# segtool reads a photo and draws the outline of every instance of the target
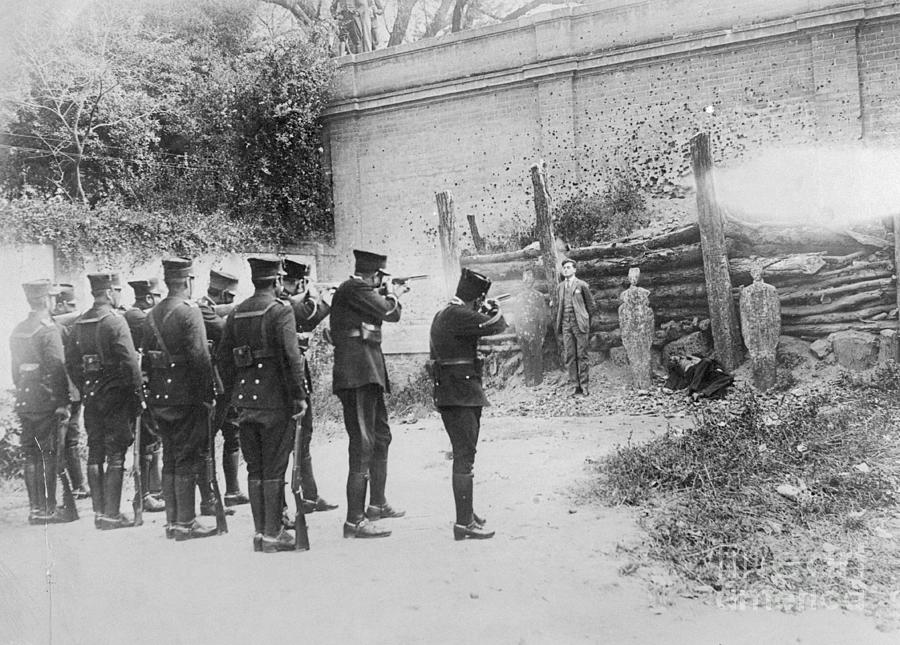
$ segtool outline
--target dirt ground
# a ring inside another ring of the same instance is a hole
[[[667,589],[666,572],[649,566],[629,576],[621,573],[630,549],[642,542],[641,532],[631,509],[602,507],[587,494],[590,462],[623,441],[645,439],[671,422],[661,417],[610,415],[594,418],[486,417],[477,461],[475,507],[498,532],[493,541],[453,541],[449,445],[437,418],[429,417],[413,424],[394,424],[388,499],[409,512],[405,519],[389,520],[394,536],[380,540],[344,540],[341,535],[347,450],[342,436],[316,438],[313,449],[321,494],[342,504],[337,512],[309,515],[311,551],[276,554],[253,553],[250,508],[243,505],[229,521],[228,535],[176,544],[163,538],[163,514],[147,514],[142,528],[99,533],[92,526],[89,500],[79,501],[80,522],[43,528],[27,526],[24,493],[11,491],[0,508],[0,643],[169,643],[173,644],[270,642],[469,643],[897,643],[897,633],[881,633],[870,617],[840,610],[817,610],[796,614],[718,606],[713,599],[686,599]]]

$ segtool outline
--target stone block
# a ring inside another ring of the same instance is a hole
[[[855,331],[840,331],[830,335],[833,351],[838,365],[853,371],[860,371],[868,369],[874,366],[878,358],[880,344],[878,337],[870,333]]]
[[[832,353],[832,344],[830,338],[825,339],[819,339],[810,344],[809,350],[817,359],[822,360]]]
[[[879,352],[877,360],[878,364],[884,364],[890,361],[896,361],[898,357],[898,335],[896,330],[888,329],[880,331],[879,344]]]

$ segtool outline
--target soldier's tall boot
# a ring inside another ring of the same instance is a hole
[[[141,481],[143,493],[143,510],[146,512],[161,512],[165,510],[165,501],[158,498],[151,493],[151,483],[153,480],[152,469],[153,471],[153,454],[141,455]]]
[[[177,505],[176,496],[175,477],[174,473],[163,472],[161,478],[161,485],[163,500],[165,503],[166,522],[165,527],[165,534],[167,539],[174,539],[175,535],[175,527],[177,520]]]
[[[57,482],[59,478],[60,469],[59,456],[56,451],[45,451],[42,456],[44,469],[44,476],[46,491],[46,503],[48,522],[53,523],[65,523],[73,521],[77,518],[77,514],[73,514],[71,510],[61,507],[57,507]]]
[[[195,512],[196,502],[195,498],[196,478],[194,474],[185,475],[175,474],[174,479],[177,519],[174,530],[174,540],[179,541],[208,537],[219,534],[215,526],[209,527],[202,524],[197,520]]]
[[[116,456],[108,459],[106,471],[104,475],[104,487],[103,492],[104,512],[99,520],[100,528],[106,530],[133,527],[134,520],[121,513],[120,508],[122,488],[124,481],[124,457]]]
[[[349,472],[346,486],[347,500],[347,514],[343,529],[343,535],[346,539],[350,537],[359,538],[371,538],[386,537],[392,534],[390,530],[381,528],[377,525],[367,520],[364,511],[368,480],[367,473]]]
[[[386,500],[385,496],[385,492],[387,473],[387,459],[377,459],[372,461],[370,468],[370,503],[366,511],[366,517],[370,520],[375,520],[391,518],[399,518],[405,516],[405,511],[393,508]]]
[[[100,520],[104,512],[104,492],[105,476],[103,468],[103,464],[88,464],[87,469],[87,477],[91,492],[92,505],[95,517],[94,520],[95,528],[101,528]]]
[[[287,533],[282,525],[281,518],[282,511],[284,482],[280,480],[262,480],[264,503],[264,533],[262,539],[262,550],[266,553],[294,550],[294,538]]]
[[[162,448],[158,446],[150,455],[151,459],[148,474],[148,482],[147,489],[152,496],[158,499],[162,499]]]
[[[495,533],[484,529],[483,525],[475,521],[473,510],[473,498],[474,478],[472,474],[465,474],[453,473],[452,482],[456,511],[456,520],[453,531],[455,540],[474,539],[488,539],[493,537]]]
[[[73,496],[77,499],[83,499],[89,496],[88,491],[84,488],[85,480],[81,463],[81,458],[78,446],[70,446],[65,449],[65,468],[69,475],[70,482],[73,489]]]
[[[226,491],[224,497],[224,504],[227,506],[233,506],[247,504],[251,501],[240,489],[238,475],[240,453],[236,451],[232,453],[223,453],[223,469],[226,485]]]
[[[37,464],[39,459],[30,454],[26,456],[23,471],[23,477],[25,482],[29,503],[29,513],[28,520],[29,524],[38,524],[45,523],[47,518],[45,510],[46,502],[43,476],[39,480]]]
[[[302,501],[304,513],[319,512],[329,511],[338,508],[338,505],[329,503],[318,495],[318,491],[313,470],[311,457],[308,456],[301,459],[300,467],[301,479]]]
[[[255,532],[253,541],[254,551],[258,552],[262,552],[262,541],[265,528],[265,518],[263,481],[256,479],[248,479],[248,491]],[[282,516],[279,511],[279,518]]]
[[[212,485],[207,476],[205,457],[201,462],[201,466],[196,472],[196,483],[200,496],[200,516],[215,516],[216,500]],[[225,507],[225,515],[234,515],[234,509]]]

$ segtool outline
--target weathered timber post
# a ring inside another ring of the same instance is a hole
[[[547,282],[550,287],[549,291],[551,312],[555,313],[557,305],[557,286],[560,280],[559,262],[550,210],[551,200],[547,186],[544,163],[542,159],[540,162],[532,165],[530,169],[534,192],[534,204],[536,215],[536,228]]]
[[[715,352],[718,359],[727,370],[732,371],[738,366],[740,354],[740,338],[737,325],[725,240],[723,219],[716,199],[710,139],[708,134],[701,132],[692,138],[690,143],[692,167],[696,185],[699,224],[705,277]]]
[[[895,265],[894,270],[894,274],[896,281],[896,291],[897,293],[896,302],[898,306],[898,320],[897,337],[900,337],[900,212],[893,214],[893,226]],[[900,343],[896,344],[897,350],[894,359],[900,363]]]
[[[446,297],[450,297],[454,294],[456,285],[460,272],[460,265],[455,223],[455,214],[452,194],[448,191],[435,193],[438,212],[438,230],[442,255],[442,264]]]
[[[473,242],[476,252],[481,253],[485,250],[485,246],[484,240],[479,231],[476,220],[475,215],[469,214],[467,218]]]

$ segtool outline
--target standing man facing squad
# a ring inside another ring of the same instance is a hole
[[[141,416],[140,448],[141,462],[140,463],[143,495],[143,510],[147,512],[160,512],[165,510],[165,503],[162,498],[162,448],[156,424],[149,409],[143,409]],[[161,295],[157,278],[130,280],[129,283],[135,295],[135,301],[130,309],[125,311],[124,316],[129,328],[135,348],[141,349],[147,314],[160,302]]]
[[[133,521],[119,511],[124,474],[125,453],[133,442],[133,423],[142,410],[142,379],[137,355],[127,323],[117,309],[121,298],[120,278],[118,273],[94,273],[88,275],[94,301],[93,306],[75,321],[71,340],[66,349],[66,364],[70,375],[82,394],[85,427],[88,439],[88,478],[97,528],[106,530],[133,526]]]
[[[236,307],[227,317],[223,335],[217,351],[217,359],[225,391],[238,414],[242,451],[247,465],[249,498],[255,527],[254,550],[267,553],[294,550],[294,541],[282,524],[284,477],[293,443],[295,428],[305,412],[307,396],[302,359],[296,337],[296,324],[290,303],[276,298],[283,274],[281,260],[277,258],[248,258],[255,293]]]
[[[331,308],[308,281],[309,266],[286,258],[284,262],[283,295],[290,301],[295,317],[298,342],[301,353],[304,357],[304,371],[307,394],[307,410],[301,421],[301,455],[294,455],[294,459],[299,460],[300,467],[302,496],[305,513],[329,511],[336,509],[337,505],[329,503],[319,495],[316,481],[314,475],[310,447],[313,430],[313,419],[311,405],[311,395],[312,389],[311,374],[306,356],[309,346],[311,333],[321,321],[329,315]]]
[[[387,256],[354,249],[355,263],[354,274],[337,288],[332,300],[330,330],[334,346],[333,391],[341,401],[345,426],[349,439],[349,470],[346,488],[347,512],[343,532],[344,537],[370,538],[390,536],[391,531],[372,524],[369,520],[402,517],[406,513],[388,504],[385,497],[389,445],[392,439],[383,395],[390,390],[381,344],[381,322],[399,322],[402,308],[397,294],[383,286]],[[369,491],[369,507],[365,506],[367,487]],[[404,292],[409,289],[405,285],[398,288]]]
[[[562,271],[564,279],[557,287],[556,333],[562,335],[569,384],[572,395],[589,395],[589,372],[588,349],[591,319],[594,308],[594,303],[588,284],[576,277],[576,265],[574,260],[567,258],[562,261]]]
[[[479,337],[500,333],[507,325],[500,310],[499,303],[493,300],[484,300],[492,282],[484,276],[468,269],[463,269],[454,297],[446,307],[437,313],[432,323],[430,334],[430,350],[434,383],[434,402],[440,413],[453,450],[452,486],[456,510],[454,536],[456,540],[492,538],[495,532],[485,530],[484,521],[475,514],[473,508],[474,476],[473,471],[479,433],[482,407],[489,404],[482,387],[482,361],[477,354],[477,344]]]
[[[166,536],[180,541],[217,535],[216,527],[203,526],[196,518],[195,491],[198,477],[207,476],[200,465],[202,449],[207,443],[213,396],[212,371],[203,318],[198,306],[191,300],[194,277],[192,261],[184,258],[163,259],[164,280],[168,291],[167,296],[147,314],[142,339],[145,370],[149,373],[148,402],[163,442],[162,488],[166,504]]]
[[[78,499],[85,499],[91,495],[84,486],[85,482],[81,460],[79,443],[81,434],[80,429],[82,406],[80,393],[72,380],[67,376],[69,383],[69,416],[66,427],[64,443],[65,455],[65,467],[72,485],[73,498]],[[74,286],[66,283],[55,285],[59,292],[55,298],[55,303],[52,313],[55,322],[60,330],[64,347],[68,344],[74,322],[78,315],[75,311],[77,307]]]
[[[28,520],[31,524],[70,521],[75,518],[56,506],[57,451],[63,447],[59,443],[59,425],[68,419],[69,385],[64,364],[64,352],[61,333],[50,317],[51,299],[56,293],[49,280],[39,280],[22,284],[31,311],[28,317],[14,328],[10,341],[12,376],[16,391],[15,409],[22,427],[21,444],[25,455],[24,476],[30,509]]]
[[[240,436],[237,421],[237,413],[221,393],[217,393],[217,407],[220,411],[217,416],[222,422],[214,430],[223,434],[223,455],[222,462],[226,485],[224,500],[225,506],[230,507],[249,503],[249,498],[240,490],[238,474],[240,455]],[[234,302],[239,282],[237,277],[226,272],[212,269],[209,274],[209,284],[206,295],[197,301],[204,320],[214,371],[217,371],[216,358],[217,347],[221,340],[225,325],[225,317],[217,313],[216,306],[230,305]],[[215,516],[215,499],[213,489],[206,476],[197,480],[201,487],[201,515]],[[215,462],[215,455],[208,456]],[[226,513],[234,513],[230,508]],[[209,451],[206,447],[204,454]]]

